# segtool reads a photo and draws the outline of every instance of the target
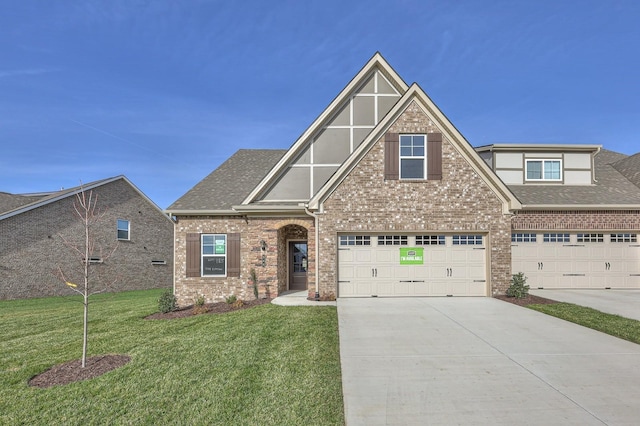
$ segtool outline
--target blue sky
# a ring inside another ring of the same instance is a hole
[[[224,1],[166,0],[42,1],[2,1],[0,13],[0,191],[15,193],[48,191],[123,174],[163,209],[170,205],[239,148],[288,148],[377,50],[409,84],[417,81],[473,146],[502,142],[602,144],[605,148],[632,155],[640,150],[640,1],[543,1],[441,1],[419,0],[379,1]]]

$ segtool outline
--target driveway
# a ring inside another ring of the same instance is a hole
[[[338,300],[338,307],[343,389],[347,425],[394,425],[457,424],[488,425],[557,424],[568,425],[637,424],[640,418],[640,346],[524,308],[490,298],[365,298]]]
[[[565,290],[545,289],[543,290],[531,290],[530,293],[541,297],[588,307],[607,313],[619,315],[627,318],[640,320],[640,290],[635,289],[623,290],[575,290],[571,289]]]

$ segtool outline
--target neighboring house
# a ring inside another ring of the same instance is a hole
[[[69,239],[84,238],[83,224],[75,213],[73,204],[82,188],[75,188],[48,193],[21,195],[0,193],[0,300],[76,294],[55,276],[58,267],[62,268],[70,281],[79,285],[83,283],[81,259],[63,244],[62,237]],[[108,290],[115,291],[171,287],[173,271],[173,221],[125,177],[119,176],[82,185],[86,194],[92,191],[98,198],[98,210],[105,214],[92,229],[92,238],[104,251],[95,251],[93,257],[94,289],[100,289],[115,279],[115,283]],[[107,259],[103,259],[108,251],[115,248],[115,252]]]
[[[639,156],[628,157],[592,146],[560,145],[495,145],[474,149],[417,84],[407,85],[379,54],[375,55],[288,150],[240,150],[166,210],[176,219],[174,290],[180,304],[192,303],[199,294],[211,301],[233,294],[241,298],[252,298],[251,271],[257,274],[260,294],[276,295],[287,290],[306,290],[311,298],[375,296],[490,296],[506,292],[513,272],[525,271],[532,287],[640,287],[637,233],[640,229]]]

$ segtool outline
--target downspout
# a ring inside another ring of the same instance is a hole
[[[318,257],[319,249],[319,229],[318,225],[319,223],[317,214],[312,212],[308,209],[308,205],[305,205],[305,213],[314,218],[315,238],[315,292],[314,299],[318,302],[320,298],[319,289],[319,255]]]

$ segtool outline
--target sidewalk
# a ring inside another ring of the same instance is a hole
[[[282,306],[337,306],[336,301],[315,301],[307,299],[307,291],[305,290],[300,291],[294,290],[285,292],[273,299],[271,303]]]

